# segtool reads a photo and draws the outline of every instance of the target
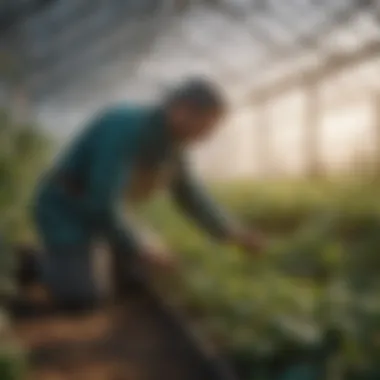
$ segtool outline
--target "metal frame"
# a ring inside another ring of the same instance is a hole
[[[239,6],[240,2],[234,2],[223,0],[188,0],[152,1],[152,10],[165,8],[168,22],[181,17],[196,6],[201,6],[218,14],[227,23],[233,23],[235,29],[252,36],[252,62],[246,63],[250,68],[251,75],[264,77],[274,70],[307,54],[312,53],[320,57],[321,63],[317,68],[297,67],[294,72],[265,85],[254,83],[245,102],[253,102],[263,97],[268,97],[311,80],[318,80],[325,76],[375,56],[379,49],[378,42],[363,40],[362,46],[358,51],[348,54],[339,52],[332,54],[323,47],[324,41],[332,38],[337,31],[343,28],[354,29],[357,18],[366,12],[371,14],[375,23],[380,26],[379,7],[376,0],[342,0],[337,7],[333,3],[308,0],[302,11],[295,0],[289,0],[285,3],[278,0],[246,0],[246,4]],[[79,78],[84,68],[77,68],[77,74],[68,66],[65,70],[66,63],[60,61],[58,56],[45,57],[43,67],[36,61],[33,68],[33,62],[25,62],[26,85],[32,94],[37,93],[39,97],[49,94],[53,89],[64,85],[70,76]],[[106,66],[112,61],[124,60],[126,55],[135,56],[135,60],[144,59],[144,48],[147,53],[152,44],[147,44],[142,48],[134,49],[133,44],[113,44],[114,35],[124,33],[127,40],[129,29],[123,27],[116,33],[117,25],[122,25],[124,15],[118,15],[120,22],[116,25],[111,22],[109,26],[109,43],[96,53],[98,66]],[[181,37],[183,41],[183,49],[188,49],[214,66],[217,75],[233,82],[246,82],[247,73],[234,70],[226,63],[215,60],[215,46],[218,42],[201,45],[193,42],[183,33]],[[35,17],[38,12],[43,12],[47,6],[54,6],[54,2],[63,0],[37,1],[30,0],[27,7],[19,9],[19,13],[13,8],[6,13],[0,11],[0,18],[5,14],[14,16],[7,22],[8,34],[27,20],[29,14]],[[304,19],[313,12],[319,12],[324,15],[324,20],[308,32],[297,31],[296,19]],[[288,33],[292,42],[284,43],[278,31],[272,30],[271,25],[277,25]],[[84,43],[83,55],[90,54],[90,50],[98,44],[95,37]],[[258,44],[264,48],[259,59],[255,48]],[[67,64],[75,52],[68,46]],[[74,23],[78,24],[80,18],[74,18]],[[289,14],[298,16],[290,19]],[[146,37],[154,40],[154,36]],[[128,70],[133,70],[132,64]],[[57,74],[61,69],[61,74]]]

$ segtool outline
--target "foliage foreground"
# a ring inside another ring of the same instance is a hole
[[[374,369],[380,357],[380,258],[378,254],[380,246],[380,206],[376,183],[360,183],[344,181],[337,183],[274,183],[257,185],[241,184],[217,189],[216,195],[231,212],[253,226],[259,226],[273,240],[268,251],[256,257],[248,257],[232,247],[222,247],[208,241],[192,226],[182,219],[165,199],[155,201],[142,211],[151,222],[167,239],[170,246],[181,254],[184,276],[176,285],[172,297],[189,311],[199,329],[215,339],[216,343],[241,360],[247,356],[253,365],[254,359],[272,355],[282,347],[289,352],[289,345],[302,347],[319,346],[329,330],[337,330],[343,339],[343,356],[339,362],[339,373],[348,379],[348,373],[360,373],[359,378],[365,378],[365,373]]]

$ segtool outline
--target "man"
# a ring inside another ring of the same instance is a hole
[[[156,252],[145,252],[146,248],[132,225],[120,215],[122,208],[117,209],[117,201],[126,193],[130,203],[146,200],[159,185],[165,185],[185,214],[191,217],[204,229],[221,242],[232,243],[254,252],[261,247],[261,241],[255,234],[249,233],[229,221],[211,201],[191,174],[185,160],[184,151],[188,146],[208,137],[226,112],[226,104],[221,93],[213,84],[201,79],[195,79],[182,84],[159,105],[154,107],[143,107],[121,106],[110,108],[90,123],[41,183],[35,203],[35,220],[47,252],[43,259],[44,278],[56,301],[64,307],[92,307],[98,303],[98,294],[91,272],[91,241],[100,237],[106,240],[119,257],[125,258],[121,265],[127,274],[128,257],[144,253],[152,254]]]

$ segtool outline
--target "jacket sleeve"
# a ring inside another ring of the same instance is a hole
[[[124,187],[128,185],[128,181],[130,176],[134,155],[137,148],[135,135],[132,128],[130,134],[120,134],[117,129],[110,128],[106,131],[107,125],[102,133],[96,134],[92,142],[93,158],[88,173],[86,194],[82,202],[82,211],[89,224],[103,235],[114,244],[118,245],[122,249],[135,252],[140,249],[140,240],[133,226],[123,214],[123,207],[121,203],[121,193]]]
[[[224,240],[228,239],[231,229],[233,226],[233,221],[228,217],[224,213],[213,201],[209,196],[199,181],[195,179],[183,158],[179,158],[178,163],[177,170],[171,186],[171,193],[176,203],[185,214],[194,220],[200,227],[204,229],[212,236],[220,240]]]

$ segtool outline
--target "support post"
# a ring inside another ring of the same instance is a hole
[[[305,166],[305,173],[307,177],[312,178],[318,177],[322,174],[320,158],[320,150],[321,136],[320,132],[321,128],[321,99],[319,86],[314,81],[307,84],[305,88],[305,123],[303,148],[306,165]]]
[[[259,173],[262,178],[267,178],[273,176],[273,153],[271,141],[272,130],[270,121],[270,117],[268,103],[268,99],[259,103],[256,109],[257,115],[255,129],[256,140],[255,144],[257,153],[256,155],[259,165]]]

